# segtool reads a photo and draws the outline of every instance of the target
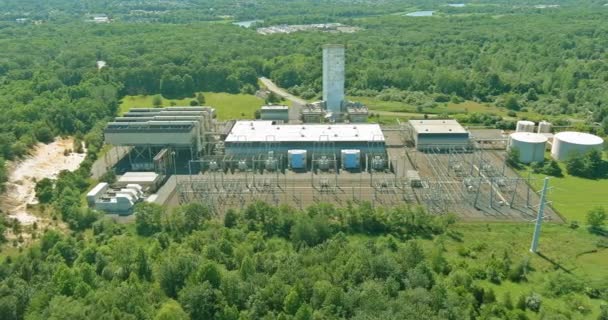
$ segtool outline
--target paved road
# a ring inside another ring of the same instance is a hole
[[[291,94],[284,89],[279,87],[271,80],[264,77],[258,78],[268,90],[283,98],[288,100],[292,102],[292,105],[289,110],[289,116],[290,122],[295,123],[300,123],[300,116],[302,107],[307,104],[307,101]]]
[[[284,89],[283,89],[279,87],[269,79],[264,77],[259,78],[259,79],[269,91],[273,92],[278,95],[284,98],[293,102],[301,105],[305,105],[307,102],[306,100],[302,99],[291,94]]]

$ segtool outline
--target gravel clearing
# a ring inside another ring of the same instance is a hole
[[[29,225],[37,222],[39,218],[28,212],[28,205],[38,204],[35,194],[35,189],[36,181],[46,178],[55,179],[60,172],[64,170],[75,171],[85,158],[86,153],[79,154],[73,152],[66,156],[64,152],[73,148],[73,138],[59,138],[49,144],[39,144],[32,150],[30,155],[21,161],[17,162],[9,163],[8,167],[9,171],[9,179],[6,185],[6,191],[0,198],[0,209],[7,214],[9,218],[17,219],[22,225]]]

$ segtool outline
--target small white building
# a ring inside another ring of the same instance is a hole
[[[431,150],[429,149],[444,150],[454,148],[468,148],[470,145],[470,133],[455,120],[449,119],[444,119],[442,120],[409,120],[409,123],[412,129],[412,134],[417,150]]]
[[[127,172],[121,176],[117,180],[116,185],[121,187],[135,184],[140,186],[144,189],[150,191],[155,191],[161,183],[161,176],[154,172]]]

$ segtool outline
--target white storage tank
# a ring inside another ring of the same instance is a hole
[[[602,138],[589,133],[575,132],[560,132],[555,135],[551,152],[553,158],[560,161],[567,160],[571,154],[583,154],[593,149],[602,150],[604,142]]]
[[[551,133],[552,125],[550,122],[545,121],[541,121],[539,124],[538,129],[538,133]]]
[[[544,135],[527,132],[517,132],[510,135],[509,144],[509,149],[516,148],[519,150],[519,161],[523,163],[539,162],[543,162],[546,145],[548,139]]]
[[[305,169],[306,167],[307,151],[305,150],[288,150],[288,159],[290,168],[295,169]]]
[[[359,169],[360,167],[360,150],[354,149],[345,149],[341,151],[341,157],[342,165],[343,169]]]
[[[535,124],[535,123],[531,121],[521,120],[517,122],[516,128],[516,132],[534,132]]]

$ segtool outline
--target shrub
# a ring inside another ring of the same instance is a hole
[[[587,223],[592,231],[600,231],[602,230],[607,218],[607,215],[604,208],[602,207],[596,207],[591,210],[587,213],[586,220],[587,218]]]
[[[535,293],[532,293],[532,294],[528,296],[525,298],[525,302],[526,308],[532,311],[537,312],[539,311],[541,306],[542,302],[541,296]]]

